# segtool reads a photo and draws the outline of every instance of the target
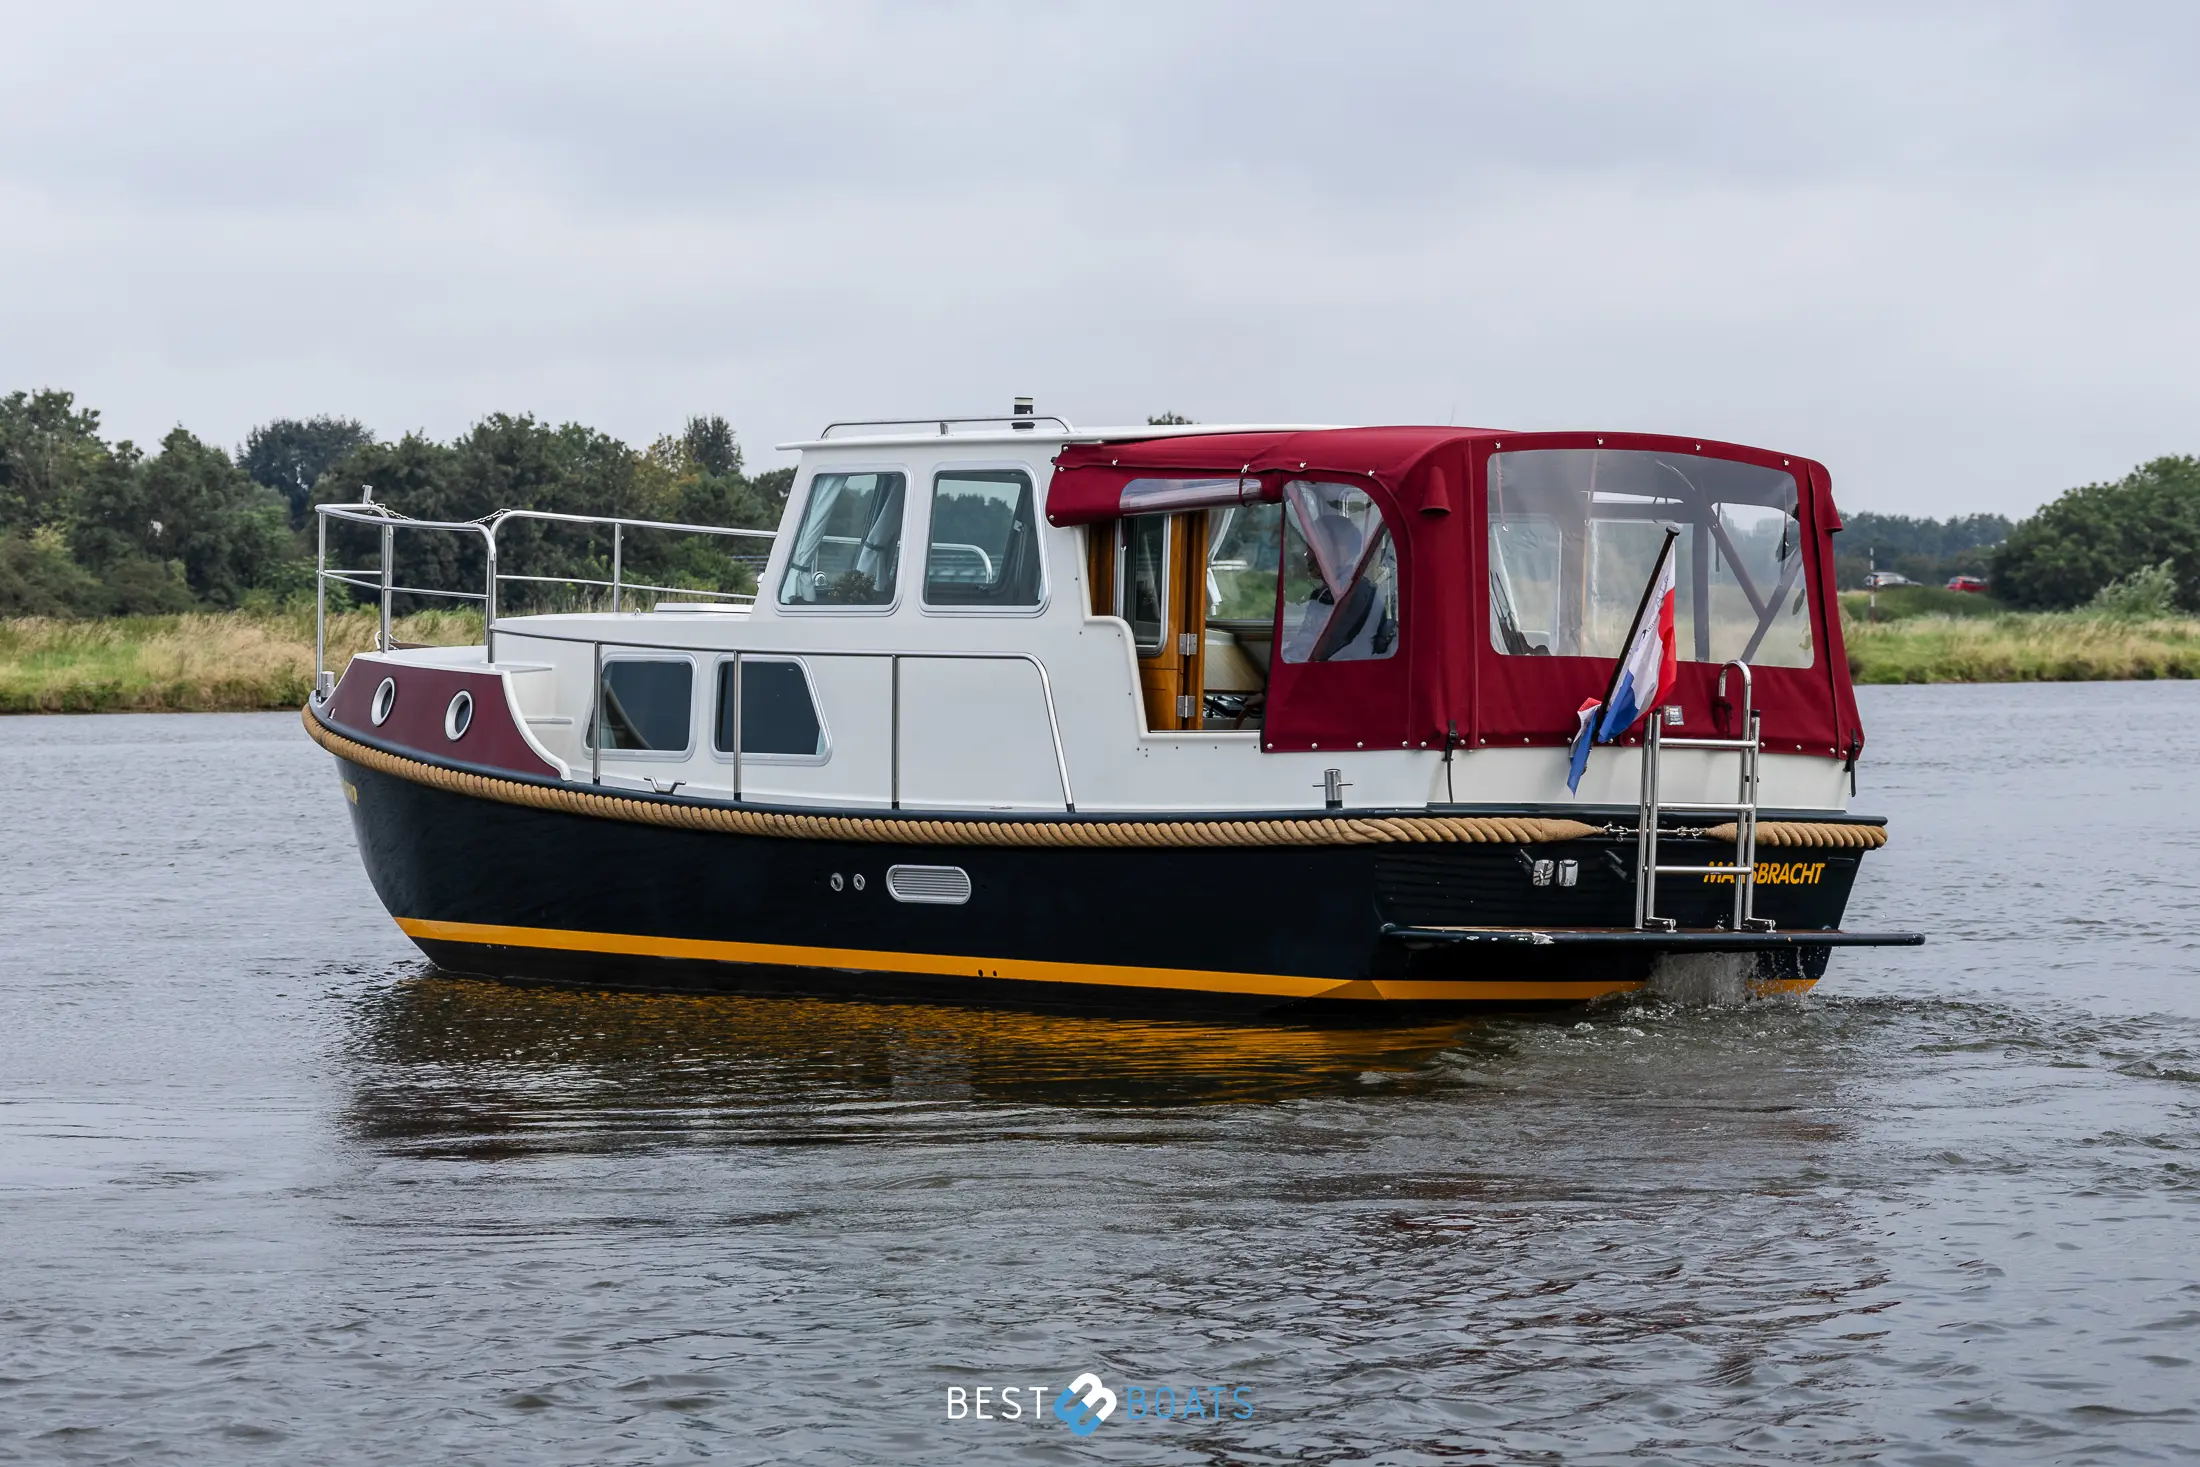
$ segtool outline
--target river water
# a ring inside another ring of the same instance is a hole
[[[1628,1004],[1584,1015],[1351,1031],[1081,1021],[903,1007],[534,993],[433,976],[382,914],[359,869],[331,766],[288,715],[0,720],[0,1460],[75,1462],[1328,1462],[2165,1462],[2200,1458],[2200,947],[2198,686],[1866,689],[1862,807],[1892,817],[1894,842],[1865,863],[1851,925],[1928,929],[1928,949],[1841,954],[1815,996],[1715,1009]],[[1092,1370],[1120,1405],[1087,1439],[1032,1409]]]

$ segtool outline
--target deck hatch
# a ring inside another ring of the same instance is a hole
[[[926,865],[894,865],[887,870],[887,890],[898,902],[922,904],[963,905],[970,900],[973,888],[968,873],[961,867]]]

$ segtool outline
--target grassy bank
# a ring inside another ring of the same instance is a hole
[[[270,614],[194,614],[88,620],[29,618],[0,620],[0,712],[236,711],[300,707],[312,689],[314,616],[307,611]],[[480,618],[476,613],[434,611],[400,619],[392,630],[398,641],[460,645],[480,641]],[[328,634],[329,665],[340,672],[352,655],[372,645],[377,620],[371,612],[354,612],[330,618]]]
[[[2200,677],[2200,617],[2129,620],[2074,613],[2004,613],[1956,617],[1935,615],[1867,623],[1845,618],[1844,635],[1855,680],[1861,683],[1911,683],[2055,681],[2095,681]]]
[[[2200,677],[2200,618],[2182,616],[2126,617],[2087,612],[2015,612],[1984,596],[1918,587],[1881,592],[1873,610],[1862,592],[1843,594],[1844,635],[1855,680],[1865,683],[1910,683],[2133,680]]]
[[[0,619],[0,712],[237,711],[298,707],[310,692],[313,668],[311,612],[204,614],[88,620]],[[2085,681],[2200,677],[2200,618],[2125,619],[2085,613],[2019,613],[1980,598],[1933,593],[1911,598],[1882,594],[1877,619],[1867,620],[1861,595],[1844,596],[1845,639],[1855,680],[1865,683]],[[435,611],[402,618],[394,628],[398,641],[466,645],[481,640],[476,613]],[[352,655],[372,645],[376,618],[369,612],[351,612],[329,620],[329,662],[339,673]]]

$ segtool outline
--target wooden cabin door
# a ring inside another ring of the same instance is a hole
[[[1149,730],[1201,728],[1206,614],[1206,512],[1193,512],[1133,517],[1095,530],[1092,560],[1095,613],[1119,615],[1130,623],[1139,658],[1139,680]]]

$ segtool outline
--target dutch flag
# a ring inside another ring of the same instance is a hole
[[[1570,791],[1577,792],[1593,744],[1608,743],[1634,726],[1676,682],[1677,648],[1675,632],[1676,571],[1673,552],[1678,532],[1670,527],[1606,698],[1584,702],[1578,712],[1578,728],[1573,747],[1568,783]]]

